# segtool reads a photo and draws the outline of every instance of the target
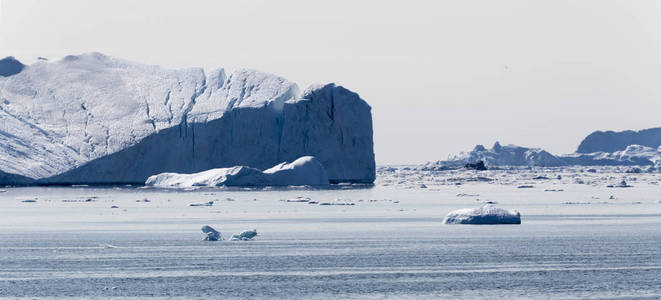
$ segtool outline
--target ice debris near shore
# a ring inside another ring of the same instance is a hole
[[[330,182],[373,183],[375,176],[371,108],[359,95],[335,84],[313,85],[301,94],[297,85],[279,76],[252,70],[238,70],[227,76],[222,68],[206,74],[200,67],[174,70],[117,59],[98,53],[88,53],[80,55],[71,55],[55,61],[40,61],[24,67],[13,59],[5,59],[0,67],[6,76],[0,76],[0,137],[0,184],[66,184],[143,183],[150,175],[166,172],[192,173],[210,169],[244,165],[262,169],[306,155],[316,156],[326,169]]]
[[[521,224],[520,212],[513,210],[508,210],[496,207],[491,204],[486,204],[477,208],[460,209],[450,212],[443,221],[444,224],[465,224],[484,225],[507,224]]]
[[[303,156],[290,163],[284,162],[266,170],[262,171],[255,168],[244,166],[237,166],[229,168],[221,168],[208,170],[203,172],[190,174],[164,173],[150,176],[144,184],[155,187],[170,188],[206,187],[225,186],[295,186],[299,185],[320,186],[328,185],[329,181],[326,171],[318,159],[312,156]]]

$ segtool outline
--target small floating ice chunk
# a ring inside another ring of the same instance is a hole
[[[198,203],[191,203],[187,205],[193,207],[202,206],[213,206],[213,201],[208,201],[210,202]]]
[[[477,225],[496,224],[521,224],[520,213],[516,210],[509,210],[498,208],[491,204],[486,204],[477,208],[460,209],[450,212],[443,221],[444,224],[473,224]]]
[[[608,186],[606,187],[613,188],[619,188],[634,187],[630,185],[623,179],[622,181],[617,184],[606,185]]]
[[[233,234],[231,238],[232,241],[243,241],[252,240],[256,235],[257,237],[257,233],[256,229],[252,229],[254,230],[250,230],[244,231],[238,234]]]
[[[109,244],[99,244],[99,247],[106,249],[112,249],[117,248],[119,247]]]
[[[206,225],[204,225],[201,229],[204,234],[207,236],[203,239],[206,241],[220,241],[224,240],[224,239],[221,233],[210,226]]]
[[[352,206],[356,204],[352,202],[322,202],[318,204],[322,206]]]
[[[302,197],[300,196],[295,198],[283,200],[280,201],[287,202],[310,202],[311,200],[311,198],[307,197]]]

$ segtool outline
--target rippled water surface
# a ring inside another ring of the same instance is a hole
[[[655,185],[640,185],[633,188],[616,190],[595,186],[564,184],[562,192],[544,192],[543,184],[524,190],[510,185],[473,184],[422,189],[386,186],[325,190],[220,190],[172,191],[136,188],[7,188],[0,195],[0,296],[40,298],[174,297],[179,298],[427,298],[451,297],[472,298],[598,298],[661,297],[661,202],[661,190]],[[451,210],[479,205],[486,200],[498,202],[501,207],[518,209],[522,215],[522,225],[496,226],[444,225],[440,221]],[[258,229],[257,240],[242,242],[204,242],[200,227],[206,224],[213,226],[227,236],[245,229]],[[322,205],[282,201],[296,197],[309,197],[314,201],[351,205]],[[189,207],[188,203],[200,203],[214,200],[211,207]]]

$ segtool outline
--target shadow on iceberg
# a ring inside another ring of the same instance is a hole
[[[35,180],[31,178],[19,175],[8,173],[7,173],[0,171],[0,181],[2,184],[9,185],[31,185],[35,183]]]
[[[177,126],[162,130],[145,138],[135,145],[89,162],[79,167],[55,176],[40,180],[38,184],[143,184],[149,176],[165,172],[194,173],[210,169],[237,166],[250,166],[257,169],[265,169],[284,161],[292,161],[302,156],[315,156],[325,168],[330,183],[372,183],[375,178],[375,166],[373,149],[371,107],[356,94],[342,87],[330,84],[312,88],[305,92],[301,99],[288,101],[280,108],[270,104],[260,107],[242,107],[226,111],[220,118],[206,122],[196,123],[183,122]]]
[[[19,73],[23,70],[25,66],[22,63],[11,56],[0,59],[0,76],[4,77],[8,77]]]
[[[460,209],[450,212],[443,221],[444,224],[462,224],[485,225],[512,224],[521,224],[520,213],[516,210],[509,210],[498,208],[491,204],[486,204],[477,208]]]

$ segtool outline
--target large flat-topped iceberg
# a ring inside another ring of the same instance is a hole
[[[513,210],[508,210],[496,207],[491,204],[486,204],[477,208],[460,209],[450,212],[443,221],[444,224],[464,224],[485,225],[508,224],[521,224],[520,212]]]
[[[631,145],[639,145],[655,149],[661,146],[661,128],[651,128],[637,131],[629,130],[617,132],[613,131],[596,131],[587,136],[580,144],[576,152],[581,153],[608,152],[614,152],[624,150]]]
[[[144,184],[157,187],[170,188],[208,187],[223,186],[298,186],[302,185],[317,186],[329,185],[329,181],[325,170],[319,160],[311,156],[304,156],[290,163],[284,162],[264,171],[255,168],[244,166],[237,166],[229,168],[219,168],[191,174],[165,173],[150,176]]]
[[[165,172],[192,173],[210,169],[244,165],[262,169],[307,155],[316,156],[324,166],[331,182],[373,182],[375,173],[372,133],[371,107],[356,94],[333,84],[311,87],[302,96],[296,84],[276,75],[250,70],[240,70],[226,76],[223,69],[214,70],[207,76],[201,68],[173,70],[130,62],[95,53],[66,57],[53,62],[40,61],[6,77],[0,77],[0,170],[4,184],[25,182],[54,184],[65,183],[143,183],[150,175]]]

